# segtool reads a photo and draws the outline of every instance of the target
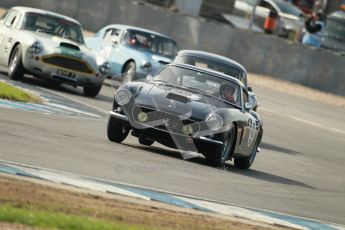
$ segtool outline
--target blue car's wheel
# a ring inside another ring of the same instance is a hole
[[[121,82],[125,83],[135,80],[136,72],[135,74],[136,70],[136,66],[135,63],[131,61],[132,62],[128,62],[124,68],[123,73],[123,81]]]

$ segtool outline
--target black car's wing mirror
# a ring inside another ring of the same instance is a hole
[[[245,108],[248,112],[249,111],[253,109],[253,107],[252,103],[248,102],[246,102],[245,104]]]

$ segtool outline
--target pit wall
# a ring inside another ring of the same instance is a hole
[[[292,43],[283,39],[263,34],[258,34],[233,28],[227,25],[207,21],[203,19],[171,12],[135,1],[123,0],[49,0],[0,0],[0,7],[9,8],[13,6],[29,6],[49,10],[67,15],[79,20],[86,30],[97,31],[104,26],[110,24],[127,24],[146,28],[157,31],[172,37],[179,43],[179,49],[197,49],[216,53],[234,59],[244,65],[249,72],[267,75],[281,79],[303,84],[323,91],[345,96],[345,57],[326,50],[319,50],[297,44]]]

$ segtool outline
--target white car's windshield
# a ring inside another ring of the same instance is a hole
[[[26,13],[24,20],[23,29],[31,31],[35,31],[43,33],[47,33],[52,35],[61,37],[66,38],[78,43],[84,43],[84,41],[81,27],[77,24],[59,17],[53,17],[55,16],[29,12],[31,13]]]
[[[157,76],[153,78],[152,82],[160,83],[178,87],[182,87],[187,89],[214,97],[216,97],[227,102],[240,106],[241,104],[241,89],[239,85],[235,82],[218,77],[202,72],[185,68],[174,66],[166,66]]]
[[[139,48],[146,49],[146,50],[154,53],[172,58],[176,55],[177,51],[177,47],[176,42],[168,38],[149,33],[141,31],[131,30],[129,30],[126,34],[123,40],[125,44]]]

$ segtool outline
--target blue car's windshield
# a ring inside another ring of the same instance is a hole
[[[177,51],[177,46],[175,41],[162,36],[160,36],[146,32],[133,30],[128,30],[123,39],[123,44],[128,45],[135,47],[144,49],[151,52],[171,58],[172,58],[176,55]]]

